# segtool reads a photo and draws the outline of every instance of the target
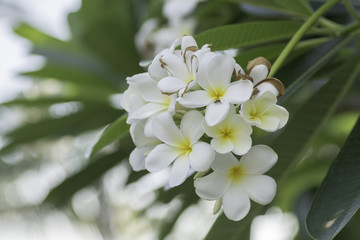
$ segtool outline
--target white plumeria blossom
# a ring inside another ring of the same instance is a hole
[[[251,81],[247,80],[236,81],[231,83],[231,77],[235,69],[236,63],[234,59],[229,56],[219,55],[209,52],[211,53],[205,53],[199,61],[199,65],[197,74],[196,81],[204,90],[198,90],[186,93],[182,97],[178,98],[178,102],[185,107],[192,108],[197,108],[206,106],[205,120],[209,126],[213,126],[224,120],[229,111],[231,104],[241,104],[249,99],[253,91],[253,85]]]
[[[146,169],[151,172],[155,172],[170,168],[169,186],[174,187],[183,183],[195,171],[195,192],[202,198],[216,201],[214,211],[218,211],[222,207],[227,217],[232,220],[239,220],[246,216],[250,208],[250,199],[260,204],[268,204],[275,197],[276,183],[271,177],[264,175],[277,161],[277,155],[271,148],[264,145],[252,146],[252,138],[253,126],[269,132],[275,131],[283,127],[288,122],[289,114],[286,109],[276,104],[278,98],[286,91],[280,80],[268,77],[271,66],[270,62],[261,56],[249,62],[245,72],[232,56],[211,52],[210,44],[205,44],[200,49],[192,36],[185,36],[174,41],[170,47],[159,52],[148,67],[149,71],[126,78],[129,86],[122,96],[121,105],[128,113],[127,123],[131,124],[130,133],[135,146],[129,157],[130,164],[135,171]],[[239,162],[236,156],[242,156]]]
[[[157,87],[157,82],[150,77],[148,73],[142,73],[126,79],[130,86],[128,90],[124,93],[121,104],[124,109],[128,111],[129,114],[127,122],[132,123],[142,120],[147,119],[145,127],[145,135],[148,137],[155,137],[150,126],[152,121],[157,114],[163,112],[168,112],[173,115],[175,112],[176,96],[170,96],[162,94]]]
[[[162,93],[171,94],[178,93],[180,90],[180,95],[190,89],[195,85],[194,77],[198,64],[198,59],[203,54],[210,50],[206,46],[199,50],[196,42],[193,37],[189,36],[183,36],[181,44],[181,51],[168,52],[163,54],[159,61],[164,69],[168,72],[168,76],[161,79],[158,83],[158,87]]]
[[[205,132],[208,136],[213,138],[211,141],[211,145],[213,149],[219,153],[223,154],[227,153],[232,152],[238,155],[242,155],[246,153],[250,149],[252,144],[252,140],[250,136],[252,132],[251,126],[239,115],[234,113],[236,108],[232,107],[228,115],[223,121],[216,125],[211,127],[204,123],[203,126]]]
[[[278,156],[270,147],[263,145],[255,145],[238,161],[233,154],[217,154],[211,166],[214,171],[207,176],[195,179],[195,191],[199,197],[209,200],[215,200],[222,199],[222,205],[225,215],[230,219],[236,221],[243,219],[248,213],[250,209],[250,199],[260,204],[265,205],[272,201],[276,192],[276,184],[273,178],[263,174],[269,170],[277,161]]]
[[[129,160],[130,164],[134,171],[138,171],[146,169],[145,168],[145,159],[149,152],[156,146],[162,142],[155,138],[150,138],[145,136],[144,131],[145,125],[145,121],[141,121],[135,123],[131,125],[130,130],[130,134],[134,143],[136,147],[131,153],[129,157]]]
[[[198,141],[204,134],[202,127],[203,116],[197,111],[188,111],[183,117],[180,125],[180,129],[177,127],[173,119],[169,113],[160,113],[153,122],[152,125],[156,137],[161,140],[164,144],[157,145],[148,155],[145,160],[145,168],[151,172],[160,171],[168,167],[173,162],[170,174],[169,185],[172,187],[179,185],[184,182],[188,174],[190,167],[196,171],[204,171],[209,169],[215,154],[209,143]]]
[[[242,105],[240,112],[241,115],[246,121],[255,126],[269,132],[273,132],[285,126],[289,118],[289,114],[287,110],[283,107],[276,104],[277,100],[276,96],[270,91],[265,91],[267,92],[261,93],[261,92],[248,101],[243,104]]]

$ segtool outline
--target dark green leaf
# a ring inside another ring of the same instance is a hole
[[[279,99],[279,103],[283,102],[286,99],[290,96],[300,87],[312,76],[322,67],[328,62],[345,46],[356,36],[354,35],[345,38],[341,37],[334,39],[328,42],[324,43],[308,52],[300,57],[295,59],[283,67],[281,69],[276,76],[278,78],[282,81],[286,89],[285,95]]]
[[[124,116],[120,117],[113,123],[105,129],[98,140],[92,148],[90,156],[91,156],[103,148],[116,140],[120,139],[122,137],[129,132],[129,125],[126,123],[127,115],[122,115]]]
[[[121,144],[117,152],[106,156],[95,159],[87,166],[83,169],[77,173],[69,177],[58,186],[51,190],[44,202],[48,202],[58,207],[64,206],[71,198],[77,191],[93,183],[103,175],[107,171],[119,163],[124,159],[127,158],[134,146],[133,145],[129,135],[121,139]]]
[[[360,121],[360,117],[356,124],[346,142],[330,168],[325,178],[316,194],[307,218],[307,228],[310,234],[316,239],[333,239],[341,230],[360,207]]]
[[[311,15],[312,11],[311,7],[309,5],[308,1],[302,0],[288,1],[290,0],[232,0],[232,2],[239,2],[248,4],[275,11],[282,13],[301,16],[302,17]]]
[[[293,21],[260,21],[258,22],[250,22],[217,27],[204,32],[199,34],[195,38],[199,46],[210,43],[215,45],[211,48],[214,50],[223,50],[225,49],[252,46],[259,44],[272,42],[286,39],[291,37],[300,27],[301,23]]]
[[[308,101],[301,109],[294,114],[286,127],[280,136],[273,141],[270,145],[277,153],[279,157],[279,161],[268,174],[274,178],[278,184],[278,189],[281,189],[281,186],[286,177],[294,168],[299,162],[318,133],[324,123],[333,112],[341,99],[349,89],[355,78],[354,71],[359,72],[360,68],[356,63],[358,62],[352,59],[338,68],[336,72],[326,85],[322,88],[312,97]],[[216,221],[206,237],[206,240],[223,239],[235,240],[240,238],[245,239],[249,239],[250,226],[253,218],[260,214],[264,214],[268,206],[262,206],[252,203],[252,208],[246,218],[239,222],[230,221],[222,214]]]

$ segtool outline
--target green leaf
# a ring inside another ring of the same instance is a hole
[[[278,56],[286,45],[286,43],[277,43],[264,46],[258,46],[248,49],[240,51],[237,57],[235,57],[236,62],[241,66],[245,68],[247,65],[248,61],[260,56],[264,57],[272,63]],[[311,49],[325,42],[331,40],[328,38],[319,38],[315,39],[307,40],[302,41],[296,46],[291,55],[287,60],[286,63],[292,60]]]
[[[256,22],[251,22],[229,25],[214,28],[199,34],[195,38],[199,46],[210,43],[215,45],[211,48],[214,50],[223,50],[225,49],[252,46],[259,44],[267,43],[286,39],[290,38],[300,27],[301,23],[293,21],[258,21]]]
[[[57,119],[50,118],[41,120],[37,122],[24,125],[6,134],[5,137],[9,139],[10,143],[1,149],[0,154],[8,151],[19,145],[33,142],[34,141],[45,138],[51,139],[52,138],[58,138],[67,135],[76,135],[81,133],[99,128],[115,120],[118,116],[122,115],[123,111],[117,110],[114,109],[105,105],[100,105],[95,108],[93,104],[91,108],[86,106],[81,110],[73,114]]]
[[[278,191],[281,191],[281,187],[287,176],[299,162],[311,144],[312,140],[316,137],[325,121],[331,116],[339,102],[348,90],[356,77],[353,73],[355,69],[356,73],[360,68],[353,59],[351,59],[338,68],[336,72],[326,85],[324,86],[305,103],[303,107],[294,114],[286,127],[280,136],[273,141],[270,145],[277,153],[279,157],[278,163],[266,174],[276,179],[278,186]],[[252,207],[247,217],[239,222],[230,221],[222,214],[217,219],[207,235],[206,240],[225,239],[233,240],[238,239],[249,239],[250,226],[254,217],[260,214],[264,214],[268,206],[262,206],[252,202]]]
[[[305,17],[311,15],[312,11],[312,10],[307,0],[296,0],[292,1],[286,0],[232,0],[232,2],[239,2],[248,4],[275,11],[282,13],[301,16],[301,17]]]
[[[121,140],[121,144],[117,152],[95,159],[91,162],[83,169],[77,173],[71,176],[66,179],[60,184],[50,191],[47,197],[44,201],[52,204],[57,207],[61,207],[65,205],[77,191],[93,183],[98,179],[105,173],[119,163],[124,159],[127,158],[133,148],[132,142],[128,134]]]
[[[122,115],[124,116],[119,117],[116,121],[106,128],[98,140],[93,147],[92,147],[90,156],[91,156],[103,148],[116,140],[120,139],[122,137],[129,132],[129,125],[126,123],[127,115]]]
[[[349,137],[331,166],[325,178],[316,194],[307,218],[307,228],[311,236],[317,239],[333,239],[347,223],[359,208],[360,206],[360,122],[360,118],[359,118]]]
[[[334,56],[357,35],[351,35],[347,37],[340,37],[327,42],[322,44],[296,59],[287,64],[277,73],[276,77],[280,79],[283,83],[286,89],[284,96],[280,97],[279,102],[280,104],[288,98],[312,76],[321,68],[327,63],[334,58]]]

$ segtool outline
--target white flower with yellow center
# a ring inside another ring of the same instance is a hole
[[[277,161],[278,156],[270,147],[263,145],[258,145],[253,147],[238,161],[233,154],[229,153],[224,155],[217,153],[215,159],[211,167],[215,171],[205,177],[197,178],[194,183],[197,195],[208,200],[222,200],[222,205],[225,215],[230,219],[236,221],[240,220],[246,216],[250,209],[250,199],[260,204],[265,205],[272,201],[276,192],[276,184],[273,178],[262,174],[269,170]]]
[[[188,111],[181,120],[180,129],[178,128],[170,114],[166,113],[159,114],[153,122],[152,127],[157,138],[164,142],[154,148],[145,159],[145,168],[151,172],[154,172],[162,170],[168,167],[173,162],[170,174],[169,185],[172,187],[179,185],[184,182],[188,174],[190,167],[196,171],[204,171],[209,169],[215,154],[209,143],[198,141],[204,133],[202,127],[203,116],[197,111]]]
[[[139,171],[145,169],[145,159],[149,152],[156,146],[162,142],[155,138],[150,138],[145,136],[144,131],[145,125],[145,121],[140,121],[135,123],[130,126],[130,134],[134,143],[136,147],[131,153],[129,157],[129,161],[131,166],[135,171]]]
[[[199,61],[199,66],[196,81],[204,90],[200,90],[189,92],[185,94],[177,100],[179,103],[185,107],[192,108],[197,108],[207,106],[205,116],[206,123],[210,126],[214,126],[224,120],[229,111],[231,104],[241,104],[249,99],[253,90],[253,84],[248,80],[244,80],[236,81],[231,83],[231,78],[235,68],[235,60],[231,57],[222,55],[218,55],[214,53],[205,53]]]
[[[204,123],[203,126],[205,132],[208,136],[213,138],[211,141],[211,145],[214,150],[221,154],[232,152],[238,155],[242,155],[246,153],[250,149],[252,144],[252,140],[250,136],[252,132],[251,126],[239,115],[234,113],[236,108],[232,107],[227,117],[223,121],[216,125],[211,127]]]
[[[248,101],[243,103],[240,111],[240,115],[248,122],[252,125],[256,126],[266,131],[272,132],[284,127],[288,120],[289,114],[287,110],[283,107],[276,104],[277,100],[276,96],[270,91],[266,91],[266,92],[258,94]]]
[[[158,87],[160,91],[166,94],[172,94],[177,93],[181,90],[180,95],[187,90],[192,88],[195,84],[194,77],[198,64],[198,57],[209,50],[206,46],[199,50],[197,45],[193,37],[189,36],[183,36],[181,44],[181,51],[167,52],[162,55],[159,59],[161,66],[167,71],[169,76],[162,78],[158,83]]]
[[[151,126],[152,121],[157,114],[163,112],[168,112],[173,115],[175,112],[176,96],[170,96],[162,94],[157,87],[157,83],[150,77],[148,73],[143,73],[132,76],[134,77],[127,78],[130,88],[126,91],[130,91],[130,94],[126,93],[123,97],[122,104],[129,113],[128,119],[128,123],[132,123],[143,120],[147,119],[145,126],[145,135],[149,137],[154,137]],[[125,95],[127,98],[124,99]]]

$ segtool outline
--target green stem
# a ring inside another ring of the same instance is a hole
[[[336,4],[342,0],[329,0],[318,9],[300,28],[291,39],[281,53],[274,63],[270,72],[269,76],[272,76],[277,72],[281,65],[285,60],[295,46],[310,27],[327,11]]]
[[[330,20],[323,17],[320,17],[319,19],[319,23],[324,27],[326,27],[332,29],[338,29],[342,28],[342,25],[341,25]]]
[[[346,7],[346,8],[350,14],[351,15],[358,21],[360,21],[360,16],[358,15],[353,7],[348,0],[345,0],[344,3]]]

